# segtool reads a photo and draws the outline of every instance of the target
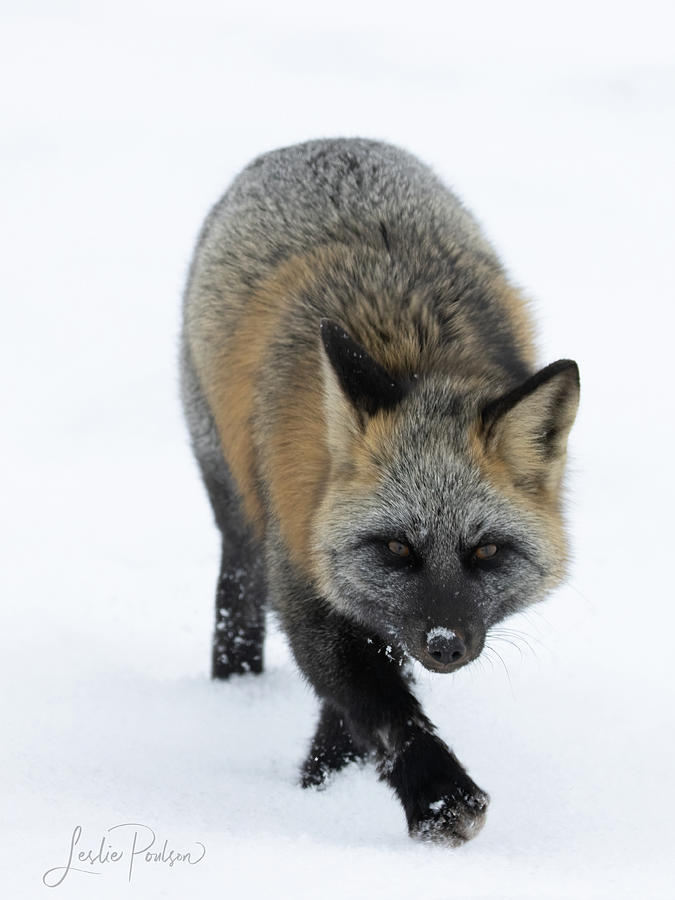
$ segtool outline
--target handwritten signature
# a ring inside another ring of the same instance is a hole
[[[92,875],[101,875],[101,871],[94,870],[94,866],[100,867],[113,863],[121,863],[126,866],[128,881],[132,881],[134,866],[140,862],[164,864],[170,868],[179,863],[195,865],[202,861],[206,853],[206,847],[200,842],[195,842],[196,851],[179,851],[170,847],[168,840],[164,840],[160,850],[155,832],[151,827],[138,823],[121,823],[111,827],[96,846],[78,849],[82,835],[82,827],[78,824],[72,832],[66,864],[48,869],[43,875],[42,880],[47,887],[58,887],[63,883],[71,871]],[[115,832],[114,839],[119,843],[115,847],[110,837],[111,832]],[[88,868],[80,867],[85,864]]]

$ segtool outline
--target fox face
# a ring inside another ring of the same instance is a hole
[[[381,367],[338,323],[324,320],[321,325],[325,416],[331,466],[327,489],[316,518],[314,549],[321,588],[331,604],[435,671],[449,673],[475,659],[482,651],[488,630],[508,615],[544,597],[564,576],[566,551],[560,508],[560,490],[568,435],[578,406],[579,380],[576,364],[566,359],[550,365],[505,394],[495,394],[495,384],[487,377],[393,375]]]

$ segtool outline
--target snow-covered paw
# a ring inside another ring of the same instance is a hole
[[[300,783],[303,788],[315,788],[321,790],[327,786],[331,776],[336,771],[336,767],[328,764],[325,758],[310,755],[303,764],[300,774]]]
[[[409,821],[409,831],[411,836],[419,840],[445,844],[449,846],[458,846],[475,837],[485,824],[489,799],[487,794],[475,786],[470,791],[458,786],[427,804],[425,809],[418,810]]]

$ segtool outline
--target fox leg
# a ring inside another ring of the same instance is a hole
[[[332,773],[339,771],[350,763],[366,758],[367,750],[356,745],[344,717],[339,710],[327,702],[322,703],[320,719],[307,757],[301,769],[301,783],[303,787],[319,787],[325,784]]]
[[[220,440],[214,419],[197,376],[189,343],[184,336],[181,352],[181,392],[193,449],[221,536],[221,562],[216,591],[215,618],[211,665],[212,677],[222,679],[238,673],[262,672],[265,623],[265,583],[262,548],[245,519],[229,468],[223,456]]]
[[[263,669],[263,648],[265,632],[265,622],[262,579],[254,562],[245,559],[240,546],[233,558],[232,549],[224,537],[220,571],[217,584],[215,607],[215,623],[212,652],[212,678],[224,679],[233,674],[260,673]]]
[[[374,634],[343,616],[309,593],[303,601],[295,589],[285,611],[282,603],[281,613],[295,658],[317,693],[341,718],[354,746],[374,753],[380,775],[395,791],[404,809],[410,835],[419,839],[457,845],[471,839],[484,824],[489,798],[471,779],[454,754],[438,736],[410,689],[401,663],[404,657]],[[316,783],[317,772],[307,761],[302,769],[303,784]],[[328,722],[315,738],[321,762],[322,740],[329,732]],[[332,758],[324,753],[324,760]]]
[[[238,504],[225,485],[204,474],[204,480],[222,537],[221,562],[216,591],[211,673],[213,678],[225,679],[234,674],[259,673],[263,671],[263,648],[265,633],[265,580],[260,548],[239,513]]]

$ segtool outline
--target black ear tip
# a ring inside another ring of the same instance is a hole
[[[332,331],[335,332],[344,332],[346,333],[344,328],[336,321],[332,319],[323,316],[320,320],[320,327],[322,332]]]
[[[405,394],[407,386],[389,373],[374,359],[362,345],[355,341],[339,322],[323,317],[320,321],[321,337],[326,356],[339,380],[344,393],[360,411],[372,416],[381,409],[389,409],[398,404]]]
[[[350,336],[338,322],[328,318],[321,318],[320,323],[320,331],[323,344],[327,352],[331,355],[331,348],[335,348],[339,340],[351,340]]]
[[[558,387],[571,391],[573,385],[578,393],[580,384],[578,364],[573,360],[567,359],[560,359],[548,365],[528,378],[524,383],[502,396],[488,402],[482,409],[481,416],[484,425],[489,426],[523,399],[531,395],[544,384],[550,383],[552,379],[557,379]]]
[[[325,317],[320,319],[320,330],[324,339],[329,336],[338,334],[340,332],[344,332],[344,329],[335,321]]]
[[[557,372],[568,372],[570,376],[574,381],[578,388],[580,384],[580,377],[578,365],[575,360],[567,359],[562,359],[553,364],[551,368],[556,367]]]
[[[328,345],[330,338],[331,331],[330,327],[332,323],[329,319],[323,317],[320,321],[320,332],[323,345],[326,350],[328,349]]]

